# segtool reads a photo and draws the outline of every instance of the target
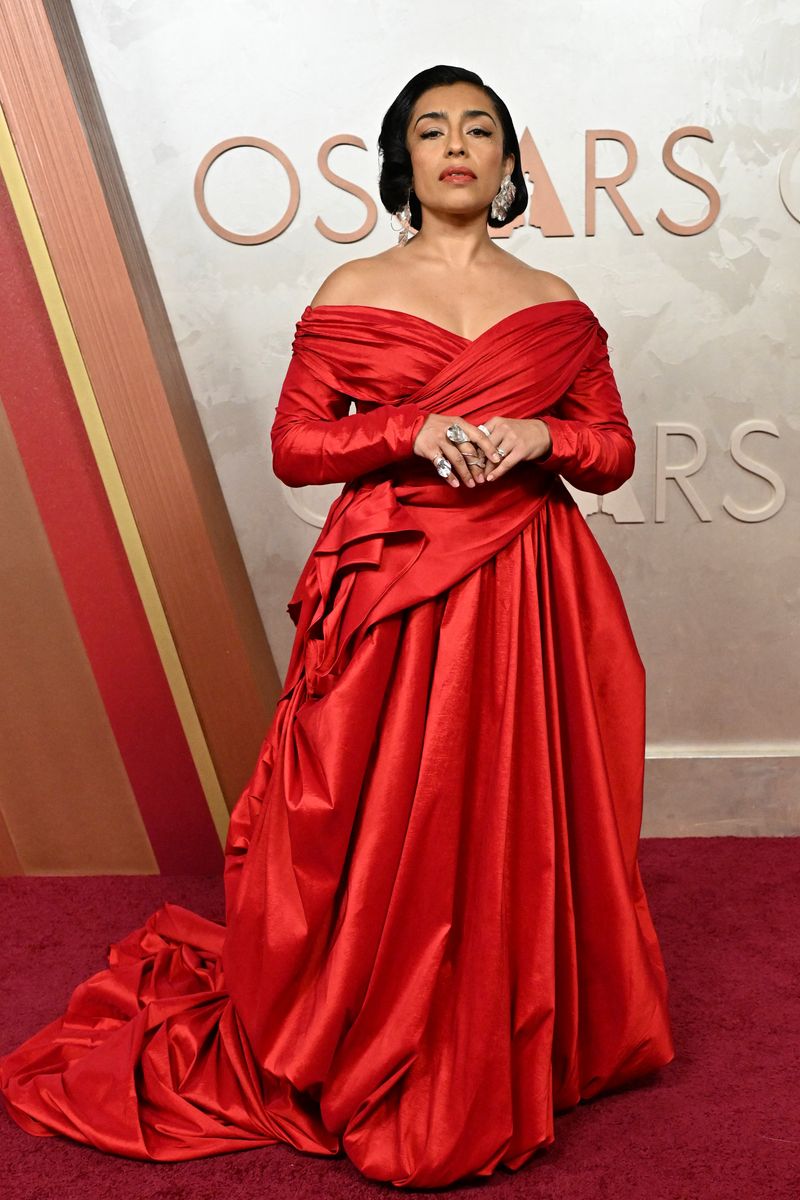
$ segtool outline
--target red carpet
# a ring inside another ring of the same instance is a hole
[[[797,1200],[800,1191],[800,843],[797,838],[724,838],[643,839],[640,857],[643,879],[666,962],[677,1056],[653,1081],[592,1100],[556,1118],[556,1144],[514,1175],[502,1170],[487,1181],[450,1189],[454,1193],[487,1192],[510,1197],[631,1200]],[[1,879],[4,961],[0,984],[0,1054],[10,1049],[63,1010],[72,987],[106,965],[105,947],[142,923],[165,899],[184,905],[218,921],[225,919],[221,878],[85,877]],[[227,1200],[373,1196],[392,1187],[365,1181],[347,1160],[302,1155],[283,1145],[172,1165],[122,1159],[58,1138],[35,1138],[20,1130],[0,1105],[4,1194],[11,1200]]]

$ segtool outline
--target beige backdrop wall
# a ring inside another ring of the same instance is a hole
[[[620,582],[648,675],[648,761],[645,834],[800,833],[800,584],[798,580],[798,372],[800,320],[800,8],[787,0],[734,3],[679,0],[657,11],[633,1],[504,3],[492,22],[478,3],[287,5],[239,0],[73,0],[78,20],[278,665],[286,668],[293,631],[285,605],[337,487],[289,490],[270,473],[269,430],[297,319],[325,275],[345,259],[376,253],[395,241],[386,212],[374,214],[358,189],[377,202],[377,135],[383,111],[409,76],[437,61],[467,66],[481,74],[508,102],[520,137],[526,129],[540,154],[570,229],[554,237],[526,224],[501,243],[525,261],[566,277],[608,330],[612,360],[639,449],[635,477],[596,511],[596,499],[575,493]],[[600,191],[593,234],[586,232],[585,147],[589,130],[617,131],[624,137],[597,143],[597,174],[612,176],[637,161],[621,191],[628,218]],[[290,161],[252,145],[216,157],[205,178],[204,201],[219,230],[203,219],[193,192],[198,165],[213,148],[228,139],[265,139]],[[291,201],[290,171],[300,191],[295,214],[279,235],[250,244],[237,241],[278,224]],[[696,226],[710,210],[708,192],[719,196],[719,213],[705,232],[681,236],[669,224]],[[669,171],[662,154],[672,132],[690,127],[707,133],[678,140],[671,155],[681,170]],[[327,164],[352,190],[326,179],[317,161],[321,146],[334,138]],[[679,177],[682,170],[707,181],[705,190]]]

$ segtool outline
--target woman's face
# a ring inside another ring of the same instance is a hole
[[[482,89],[472,84],[461,82],[432,88],[422,94],[414,105],[407,128],[406,143],[411,157],[413,189],[423,206],[433,211],[470,214],[487,210],[498,190],[503,176],[514,169],[514,155],[503,157],[503,133],[501,123],[490,99]]]

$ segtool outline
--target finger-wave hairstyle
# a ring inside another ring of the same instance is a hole
[[[528,202],[528,191],[522,167],[518,140],[508,108],[494,90],[485,84],[478,74],[467,69],[445,65],[438,65],[419,72],[406,84],[385,113],[378,140],[380,159],[379,190],[381,201],[388,212],[394,214],[401,210],[409,197],[412,175],[411,157],[406,145],[406,135],[412,110],[419,96],[432,87],[465,82],[481,88],[488,96],[500,121],[503,133],[503,156],[513,154],[515,163],[511,176],[517,192],[504,219],[487,216],[489,226],[501,227],[526,210]],[[419,232],[422,225],[422,211],[416,193],[410,192],[411,225]]]

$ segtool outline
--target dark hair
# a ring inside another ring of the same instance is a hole
[[[514,165],[511,177],[516,189],[515,196],[504,219],[488,216],[489,225],[500,228],[526,210],[528,202],[528,194],[517,137],[510,114],[504,102],[475,72],[462,68],[438,64],[420,72],[409,81],[389,107],[383,119],[378,140],[378,148],[382,160],[379,181],[380,199],[389,213],[401,211],[409,197],[412,176],[411,157],[406,145],[408,123],[417,98],[430,88],[464,82],[478,86],[489,96],[499,117],[503,132],[503,156],[514,155]],[[410,198],[411,224],[418,231],[422,225],[422,210],[418,199],[412,191]]]

